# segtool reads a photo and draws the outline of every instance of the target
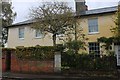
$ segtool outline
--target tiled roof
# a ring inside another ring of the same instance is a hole
[[[115,7],[109,7],[97,9],[90,10],[86,11],[80,15],[90,15],[97,14],[106,13],[118,11],[116,10],[118,9],[117,6],[113,6]]]
[[[118,6],[113,6],[115,7],[109,7],[97,9],[89,10],[84,12],[79,15],[76,16],[84,16],[97,14],[108,13],[112,12],[116,12],[118,8],[116,7]],[[33,22],[35,22],[35,20],[27,20],[22,22],[21,22],[13,24],[13,25],[7,27],[9,27],[16,26],[29,24]]]
[[[30,24],[36,21],[34,20],[25,20],[27,21],[23,21],[18,23],[13,24],[13,27],[15,24],[15,26],[19,25]]]

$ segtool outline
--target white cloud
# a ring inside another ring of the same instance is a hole
[[[49,2],[54,1],[52,0],[12,0],[13,3],[12,4],[14,8],[14,12],[15,10],[17,12],[17,16],[14,22],[14,23],[23,21],[27,19],[29,18],[27,17],[29,12],[29,8],[33,7],[31,6],[36,6],[36,5],[40,3],[38,2]],[[88,8],[91,9],[101,8],[106,7],[115,6],[119,3],[117,2],[120,1],[120,0],[85,0],[87,5],[88,5]],[[55,1],[71,2],[70,7],[71,5],[74,9],[75,7],[74,1],[76,0],[55,0],[53,0]]]

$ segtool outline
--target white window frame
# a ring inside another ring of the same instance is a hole
[[[88,43],[89,44],[89,54],[90,54],[90,44],[94,44],[92,48],[93,48],[93,53],[95,51],[96,52],[96,51],[99,51],[99,53],[95,54],[95,55],[100,55],[100,43],[97,43],[97,42],[90,42]],[[99,48],[98,50],[97,50],[97,47]],[[91,49],[92,52],[92,49]],[[97,44],[99,44],[97,45]],[[96,44],[96,45],[95,44]],[[96,45],[97,45],[97,46]],[[99,46],[98,45],[99,45]],[[96,47],[96,48],[95,48]],[[95,50],[96,49],[96,50]]]
[[[35,38],[39,38],[37,39],[42,38],[44,37],[44,35],[41,31],[36,29],[34,32],[35,32]],[[37,32],[38,30],[39,32],[40,33]],[[37,36],[38,35],[40,36]]]
[[[89,19],[88,20],[88,33],[91,34],[95,34],[99,33],[98,18],[91,18]],[[90,28],[92,28],[92,29],[90,32]],[[95,23],[96,24],[91,24],[91,23]],[[94,21],[96,22],[93,22]],[[92,26],[93,26],[94,27],[92,27]],[[93,29],[94,29],[94,30],[93,31]],[[96,30],[95,31],[95,29],[96,29]]]
[[[18,35],[19,39],[24,39],[25,31],[25,27],[21,27],[19,28],[18,29]],[[22,38],[21,36],[22,34]],[[21,31],[22,30],[24,31]]]

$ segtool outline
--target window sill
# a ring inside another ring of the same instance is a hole
[[[88,35],[100,34],[98,33],[100,32],[92,32],[88,33]]]
[[[19,38],[20,40],[24,40],[24,38]]]
[[[35,37],[35,39],[42,39],[42,37]]]

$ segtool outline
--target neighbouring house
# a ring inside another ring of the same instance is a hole
[[[17,47],[18,46],[22,46],[20,47],[25,46],[23,47],[36,46],[38,45],[43,46],[52,46],[53,45],[52,40],[51,34],[47,34],[45,37],[44,34],[42,34],[39,30],[35,30],[30,27],[30,24],[33,22],[29,20],[27,21],[15,24],[11,26],[9,26],[8,39],[8,47],[13,48]]]
[[[77,0],[76,1],[76,9],[78,21],[80,22],[80,24],[77,28],[81,27],[83,28],[83,32],[89,40],[87,41],[88,45],[87,51],[89,52],[89,53],[93,51],[97,53],[98,54],[100,54],[101,50],[100,46],[101,44],[97,42],[97,38],[103,37],[109,37],[113,36],[113,34],[110,30],[112,25],[114,28],[115,24],[114,22],[115,18],[115,14],[118,8],[116,7],[118,6],[110,7],[101,8],[99,9],[87,10],[87,5],[86,7],[85,2],[77,2]],[[14,48],[19,46],[23,46],[26,47],[39,45],[42,46],[51,46],[53,45],[52,41],[52,37],[51,34],[49,34],[45,36],[38,30],[33,30],[30,26],[30,24],[33,22],[30,20],[28,20],[26,21],[14,24],[8,27],[9,28],[8,37],[8,48]],[[81,5],[85,6],[81,9],[78,9],[79,7],[81,8],[80,5]],[[57,39],[57,43],[62,43],[62,42]],[[114,43],[113,46],[111,50],[114,50]],[[82,10],[82,13],[78,13],[81,12]]]
[[[115,22],[114,24],[115,18],[115,14],[117,10],[117,6],[113,6],[115,7],[108,7],[99,9],[89,10],[84,13],[86,14],[82,14],[80,19],[78,19],[80,22],[80,26],[84,27],[83,28],[83,33],[85,33],[87,38],[90,40],[87,41],[89,48],[88,46],[87,50],[89,53],[94,51],[95,52],[98,54],[100,54],[101,50],[101,47],[99,47],[103,44],[98,43],[97,40],[98,38],[103,37],[108,37],[106,38],[113,36],[113,34],[110,29],[115,26]],[[111,49],[111,51],[114,50],[114,44],[111,45],[113,45]]]

